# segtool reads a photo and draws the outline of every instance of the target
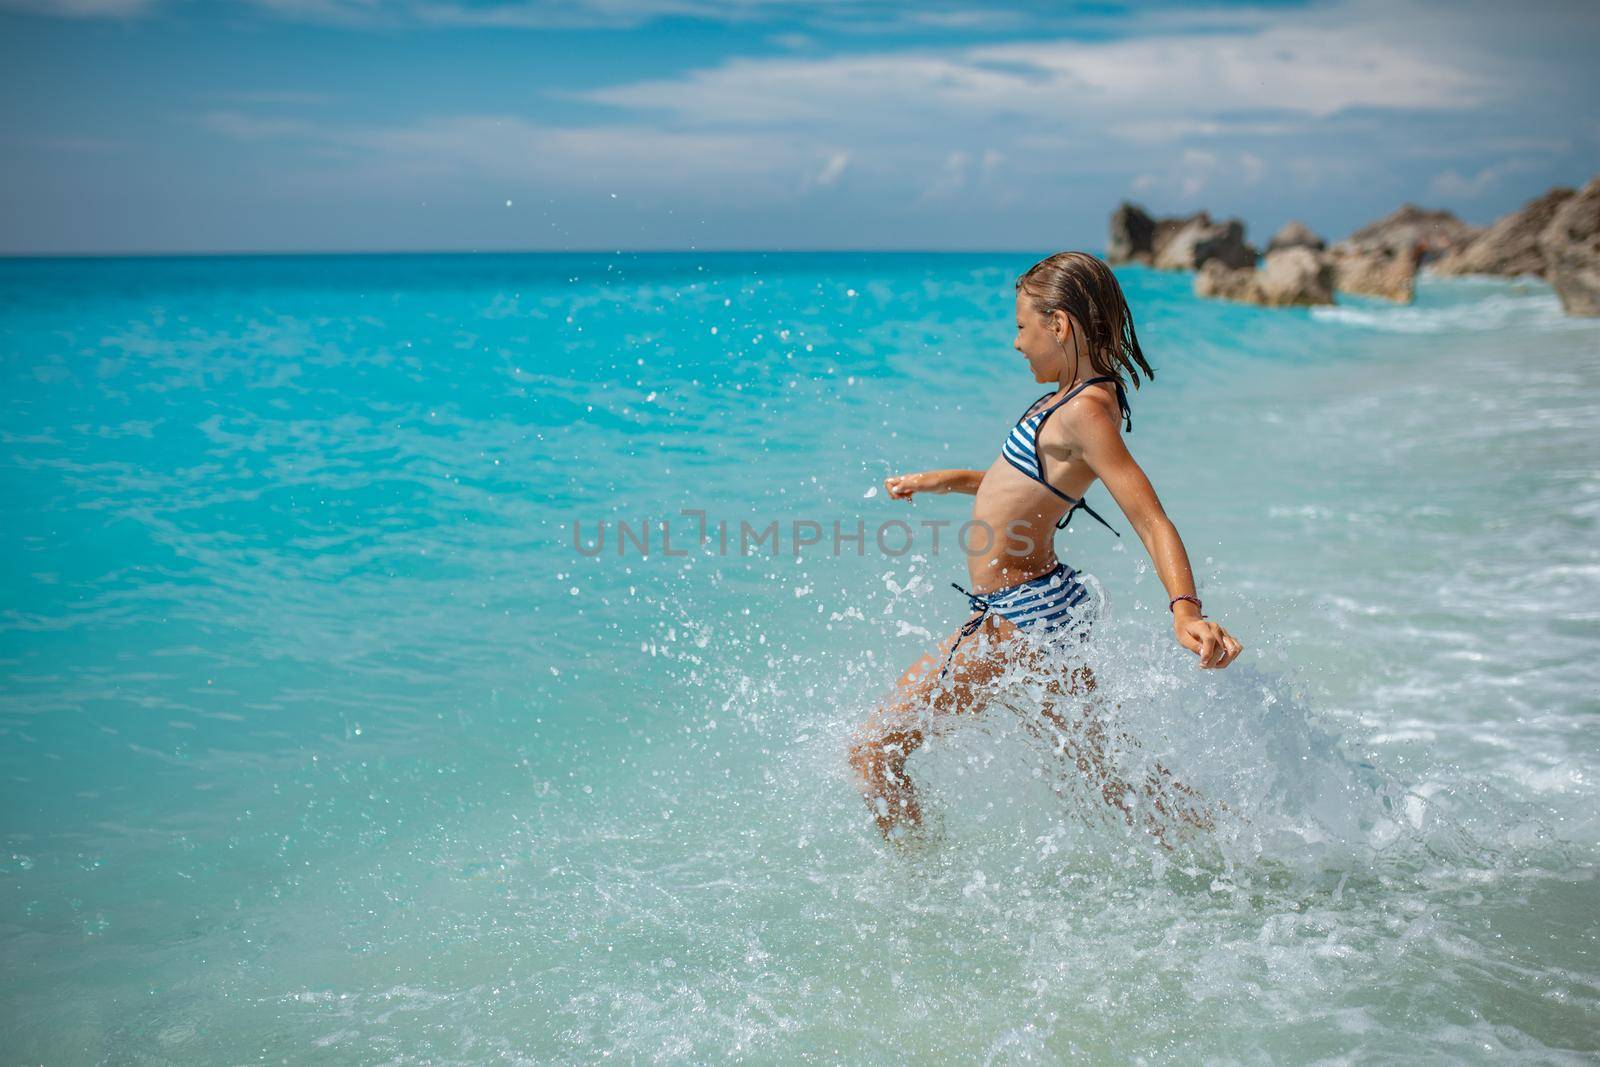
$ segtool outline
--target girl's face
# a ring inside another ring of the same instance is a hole
[[[1017,332],[1014,348],[1025,357],[1037,382],[1058,382],[1071,371],[1066,365],[1066,358],[1049,319],[1043,318],[1034,311],[1026,294],[1018,291],[1015,308]],[[1054,313],[1057,319],[1061,318],[1060,313]]]

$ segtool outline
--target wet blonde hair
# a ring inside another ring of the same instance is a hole
[[[1079,326],[1091,365],[1097,375],[1108,375],[1122,380],[1125,372],[1135,388],[1139,387],[1141,369],[1146,379],[1153,380],[1154,373],[1143,354],[1138,341],[1131,312],[1119,284],[1109,266],[1095,256],[1083,252],[1069,251],[1055,254],[1033,265],[1016,280],[1016,290],[1027,295],[1031,307],[1042,317],[1049,317],[1056,309],[1069,313]]]

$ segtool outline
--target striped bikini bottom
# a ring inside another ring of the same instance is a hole
[[[952,586],[968,597],[973,610],[978,613],[963,626],[947,657],[941,673],[941,679],[949,667],[960,641],[976,632],[990,612],[997,613],[1025,632],[1042,633],[1066,630],[1081,639],[1087,639],[1096,613],[1090,592],[1080,579],[1088,577],[1059,561],[1055,568],[1040,576],[978,596],[952,582]]]

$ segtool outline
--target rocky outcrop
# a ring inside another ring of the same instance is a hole
[[[1436,257],[1470,241],[1479,233],[1478,229],[1462,221],[1448,211],[1429,211],[1410,203],[1406,203],[1389,215],[1358,230],[1334,247],[1365,252],[1380,250],[1413,250],[1421,260]]]
[[[1153,267],[1165,270],[1198,270],[1209,262],[1217,261],[1230,268],[1253,267],[1258,257],[1258,252],[1244,241],[1244,224],[1236,218],[1215,223],[1203,212],[1180,227],[1154,256]]]
[[[1334,273],[1328,259],[1315,248],[1292,246],[1268,254],[1260,274],[1259,283],[1266,304],[1276,306],[1299,305],[1329,305],[1334,303]]]
[[[1248,302],[1260,302],[1255,299],[1254,279],[1257,272],[1251,268],[1234,269],[1215,261],[1198,271],[1194,279],[1193,290],[1196,296]]]
[[[1326,247],[1324,241],[1302,222],[1294,220],[1285,224],[1270,240],[1267,247],[1268,253],[1282,249],[1302,247],[1320,251]]]
[[[1341,291],[1380,297],[1409,304],[1414,298],[1415,273],[1419,264],[1428,257],[1442,255],[1471,241],[1480,232],[1446,211],[1430,211],[1407,202],[1390,215],[1359,229],[1329,249],[1336,288]]]
[[[1151,252],[1148,262],[1153,265],[1155,260],[1164,253],[1175,237],[1187,230],[1192,224],[1209,222],[1209,218],[1204,211],[1190,216],[1176,216],[1166,217],[1155,220]]]
[[[1537,244],[1545,265],[1545,275],[1557,292],[1566,313],[1573,315],[1600,316],[1600,177],[1595,177],[1558,207],[1549,223],[1540,234]]]
[[[1131,262],[1151,262],[1154,246],[1155,222],[1141,207],[1124,200],[1113,213],[1110,222],[1110,233],[1107,249],[1107,263],[1113,265]]]
[[[1209,260],[1196,275],[1194,290],[1197,296],[1221,298],[1270,306],[1325,305],[1334,304],[1334,273],[1328,257],[1311,247],[1291,246],[1267,253],[1261,269],[1231,268],[1218,259]]]
[[[1196,270],[1195,294],[1273,306],[1331,304],[1336,290],[1408,303],[1414,299],[1416,271],[1425,262],[1439,274],[1541,275],[1550,281],[1568,314],[1600,317],[1600,179],[1598,175],[1578,191],[1558,186],[1481,231],[1446,211],[1431,211],[1409,203],[1329,247],[1301,221],[1288,222],[1273,236],[1259,270],[1257,251],[1244,241],[1244,224],[1235,218],[1216,223],[1205,211],[1186,217],[1153,218],[1131,202],[1123,202],[1111,218],[1110,263],[1140,262],[1164,270]]]
[[[1558,187],[1529,202],[1519,210],[1503,217],[1473,239],[1452,249],[1430,265],[1430,269],[1441,275],[1483,274],[1505,276],[1529,274],[1541,276],[1545,275],[1545,259],[1538,246],[1538,239],[1561,206],[1576,193],[1569,187]]]
[[[1410,303],[1414,297],[1414,280],[1420,257],[1416,247],[1393,249],[1382,248],[1370,249],[1354,248],[1336,244],[1329,254],[1335,288],[1344,292],[1381,297],[1403,303]]]
[[[1106,262],[1113,264],[1137,262],[1163,269],[1195,269],[1216,258],[1231,267],[1253,266],[1257,257],[1256,250],[1244,242],[1244,224],[1237,219],[1216,223],[1205,211],[1189,216],[1154,218],[1137,205],[1124,201],[1111,216]]]

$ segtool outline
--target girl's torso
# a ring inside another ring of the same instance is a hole
[[[1076,448],[1053,443],[1054,436],[1043,433],[1043,428],[1062,415],[1055,410],[1080,392],[1095,392],[1117,410],[1123,399],[1113,388],[1113,380],[1103,377],[1086,382],[1058,398],[1055,393],[1034,404],[1010,430],[1000,454],[985,474],[974,500],[972,518],[974,525],[964,539],[972,591],[982,593],[1009,586],[1047,572],[1057,564],[1053,543],[1058,521],[1075,505],[1064,496],[1079,499],[1097,479]],[[1019,468],[1036,465],[1048,481],[1048,487]]]

